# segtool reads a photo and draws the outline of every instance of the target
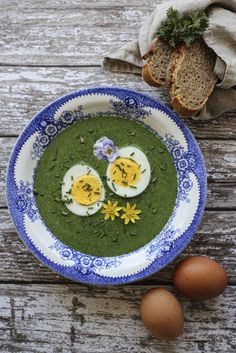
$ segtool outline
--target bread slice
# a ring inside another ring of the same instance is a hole
[[[143,56],[143,59],[148,61],[142,66],[142,77],[145,82],[152,86],[161,86],[165,85],[166,79],[166,73],[168,65],[170,60],[172,49],[168,44],[163,42],[158,38],[152,45],[148,53]]]
[[[216,60],[216,55],[213,50],[208,47],[203,40],[196,40],[189,49],[183,44],[179,45],[172,53],[167,72],[167,84],[169,91],[173,108],[177,113],[183,117],[188,117],[199,111],[203,106],[212,92],[217,81],[217,77],[214,72],[214,68]]]

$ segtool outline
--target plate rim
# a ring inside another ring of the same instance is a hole
[[[61,276],[69,279],[73,281],[96,286],[107,285],[112,285],[112,286],[131,283],[141,280],[161,270],[170,264],[173,260],[177,258],[188,245],[195,234],[200,224],[205,208],[207,196],[207,179],[206,166],[204,158],[197,141],[190,129],[185,124],[178,115],[162,102],[148,94],[124,87],[108,86],[99,86],[73,91],[61,96],[50,102],[32,117],[22,130],[17,139],[11,151],[8,161],[7,169],[6,186],[5,192],[10,216],[15,229],[20,238],[32,254],[47,267]],[[197,210],[191,223],[183,235],[189,232],[191,233],[186,241],[173,254],[164,264],[155,268],[156,259],[149,265],[137,273],[125,276],[110,277],[102,276],[103,280],[102,282],[92,281],[92,282],[82,278],[79,279],[64,273],[55,267],[61,267],[65,269],[66,265],[59,265],[54,263],[38,250],[36,246],[25,238],[18,229],[15,222],[10,199],[9,182],[10,167],[12,162],[13,157],[16,152],[16,148],[24,136],[25,131],[29,128],[44,111],[54,105],[59,103],[64,99],[68,99],[67,101],[81,96],[101,94],[102,95],[110,95],[115,97],[121,99],[114,94],[115,91],[119,91],[124,93],[137,95],[154,103],[175,122],[179,128],[190,136],[194,144],[202,163],[202,176],[203,188],[200,189],[201,193]]]

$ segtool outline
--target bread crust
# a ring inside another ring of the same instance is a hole
[[[165,83],[166,80],[165,79],[161,79],[159,80],[153,77],[150,71],[150,61],[152,57],[156,50],[158,50],[159,45],[163,45],[164,44],[158,37],[151,45],[148,51],[142,58],[144,60],[148,60],[144,64],[142,68],[142,77],[145,82],[152,86],[159,87],[164,86],[166,82]]]
[[[157,46],[160,41],[161,40],[157,39],[153,42],[152,43],[147,53],[142,56],[141,59],[146,60],[152,55],[153,55],[154,52]]]
[[[158,87],[166,85],[165,84],[165,80],[163,81],[157,80],[153,78],[149,70],[149,65],[150,64],[146,63],[142,66],[142,77],[145,82],[152,86]]]
[[[167,71],[166,82],[169,92],[171,99],[171,103],[174,109],[177,113],[183,117],[189,117],[201,110],[212,92],[214,88],[217,81],[217,76],[213,81],[211,86],[206,94],[204,101],[198,105],[194,109],[183,102],[180,95],[176,93],[176,86],[178,70],[181,70],[181,65],[184,60],[187,53],[188,49],[184,44],[180,44],[182,45],[177,46],[175,50],[172,52],[170,61],[168,67]]]

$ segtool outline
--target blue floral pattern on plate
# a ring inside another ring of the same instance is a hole
[[[96,88],[75,92],[63,97],[52,103],[35,116],[22,133],[18,140],[10,158],[7,181],[7,191],[8,203],[12,218],[21,237],[33,254],[49,267],[60,274],[75,280],[91,284],[117,284],[131,282],[147,276],[161,269],[177,256],[189,242],[199,223],[204,209],[206,194],[206,175],[204,161],[198,146],[192,134],[178,117],[166,107],[152,98],[130,90],[117,88]],[[100,116],[101,115],[125,117],[145,126],[162,139],[172,156],[176,167],[178,179],[178,191],[175,208],[167,224],[163,229],[150,243],[130,254],[108,258],[90,256],[74,250],[59,241],[49,230],[41,218],[36,205],[33,190],[34,171],[43,152],[48,145],[57,134],[68,126],[82,120]],[[103,103],[104,109],[90,111],[83,98],[97,97]],[[191,212],[185,226],[178,226],[179,213],[187,204]],[[17,163],[20,156],[32,164],[31,172],[26,177]],[[32,229],[34,225],[42,227],[46,243],[42,250],[41,241]],[[151,121],[157,121],[165,126],[165,131],[161,134]],[[33,142],[23,156],[22,147],[27,147],[27,143],[33,135]],[[134,263],[132,270],[129,270],[130,264]]]
[[[84,275],[85,274],[90,275],[88,274],[94,273],[98,270],[118,267],[121,262],[121,261],[116,258],[118,257],[111,258],[107,258],[105,259],[101,257],[89,256],[78,252],[66,246],[58,240],[51,246],[50,245],[50,249],[56,249],[59,253],[62,259],[67,260],[72,260],[74,263],[74,265],[78,272]]]
[[[19,209],[19,212],[27,214],[30,219],[33,223],[37,218],[37,208],[34,197],[32,185],[30,185],[30,183],[26,181],[26,182],[21,180],[17,189],[15,201],[15,206],[18,211]]]

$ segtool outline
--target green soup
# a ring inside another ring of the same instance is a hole
[[[162,141],[144,126],[127,119],[115,117],[101,117],[79,122],[67,128],[56,137],[47,147],[38,164],[35,177],[35,192],[37,204],[42,218],[52,233],[60,240],[72,248],[84,253],[97,256],[115,256],[131,252],[143,246],[153,239],[162,229],[167,222],[174,208],[177,191],[177,174],[172,158]],[[135,224],[131,223],[125,225],[122,219],[117,217],[114,221],[110,220],[105,221],[100,209],[95,215],[81,217],[70,212],[61,200],[61,185],[65,174],[74,164],[85,164],[95,169],[103,181],[106,192],[105,202],[110,201],[118,201],[119,206],[126,206],[127,201],[137,205],[137,209],[141,210],[140,218]],[[99,161],[93,154],[93,144],[104,135],[114,141],[115,145],[121,148],[130,144],[139,148],[146,154],[152,170],[150,183],[143,193],[135,197],[125,199],[114,194],[108,187],[106,183],[106,172],[108,165],[108,161]]]

